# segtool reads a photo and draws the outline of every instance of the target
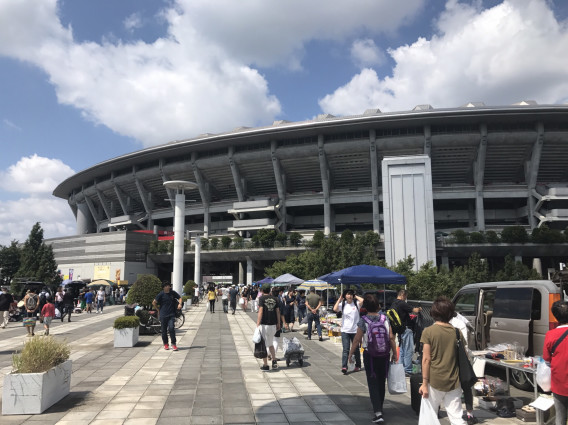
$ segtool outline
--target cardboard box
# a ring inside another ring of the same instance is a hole
[[[519,408],[517,409],[516,410],[516,418],[524,422],[536,422],[536,412],[528,412]]]

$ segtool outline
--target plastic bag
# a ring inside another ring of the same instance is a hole
[[[541,387],[544,392],[549,392],[551,389],[551,370],[549,365],[542,359],[537,366],[536,378],[537,384]]]
[[[259,343],[262,337],[261,334],[260,327],[256,327],[256,328],[253,334],[252,341],[254,344]]]
[[[285,355],[287,354],[304,352],[304,349],[301,343],[297,337],[290,339],[283,337],[282,340],[282,349]]]
[[[353,354],[350,359],[347,366],[347,372],[353,372],[355,368],[355,355]]]
[[[388,389],[390,394],[403,394],[407,392],[407,387],[404,366],[402,363],[390,363],[387,381],[388,385]]]
[[[440,425],[438,418],[438,412],[434,410],[428,398],[422,398],[420,408],[419,418],[418,425]]]

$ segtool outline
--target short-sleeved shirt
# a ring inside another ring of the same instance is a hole
[[[97,300],[104,300],[105,296],[105,292],[104,290],[100,290],[98,291],[97,292]]]
[[[440,391],[447,392],[458,388],[460,384],[459,379],[459,370],[457,365],[456,342],[456,329],[452,326],[444,326],[435,324],[423,330],[420,342],[430,345],[430,355],[431,357],[429,377],[431,386]]]
[[[222,288],[222,300],[227,300],[229,295],[229,288]]]
[[[87,292],[84,297],[85,297],[85,301],[87,304],[91,304],[93,301],[93,294],[91,292]]]
[[[160,305],[159,315],[160,313],[160,319],[172,316],[175,316],[176,311],[179,304],[180,297],[178,293],[171,289],[169,293],[162,291],[157,295],[155,299],[156,303]]]
[[[63,303],[67,305],[75,303],[74,302],[74,298],[73,294],[69,291],[66,291],[63,297]]]
[[[208,299],[209,301],[217,299],[216,298],[216,292],[214,290],[210,290],[209,292],[208,290]]]
[[[304,311],[306,310],[306,296],[303,296],[297,295],[297,297],[296,297],[298,309]]]
[[[306,303],[313,309],[315,309],[317,307],[321,300],[321,298],[318,294],[314,293],[310,293],[310,294],[306,296]]]
[[[9,293],[0,293],[0,311],[8,311],[10,306],[14,301],[13,296]]]
[[[568,396],[568,369],[566,366],[568,363],[568,337],[565,338],[556,348],[553,355],[550,354],[552,348],[556,342],[568,329],[568,325],[563,325],[547,332],[545,336],[543,352],[543,359],[548,362],[550,362],[551,372],[551,389],[553,393],[564,396]]]
[[[238,294],[238,290],[235,288],[231,288],[229,292],[230,300],[234,302],[236,302],[236,299]]]
[[[273,296],[269,295],[264,295],[260,297],[259,304],[259,308],[263,309],[261,321],[261,325],[277,325],[278,320],[277,315],[277,309],[279,309],[279,302],[277,298]]]
[[[359,321],[360,317],[356,302],[354,301],[350,303],[344,302],[342,310],[342,321],[341,332],[349,334],[355,334],[357,330],[357,325]]]
[[[396,299],[392,304],[391,308],[395,308],[400,318],[401,322],[404,326],[411,327],[412,325],[410,314],[412,313],[413,309],[408,303],[402,300]]]
[[[41,313],[42,316],[45,317],[55,317],[55,308],[54,304],[50,303],[46,303],[43,307]]]

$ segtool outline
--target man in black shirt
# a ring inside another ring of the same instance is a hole
[[[421,307],[412,308],[407,302],[407,291],[403,289],[398,292],[397,299],[392,304],[391,308],[395,309],[399,316],[402,324],[406,327],[405,331],[399,336],[400,355],[406,374],[412,374],[412,358],[414,351],[414,339],[411,319],[410,316],[411,313],[417,314],[421,311]]]
[[[68,320],[69,323],[71,320],[71,313],[73,312],[74,306],[74,297],[72,292],[70,288],[66,288],[64,291],[63,300],[63,311],[61,314],[61,319],[62,323],[65,315],[66,314],[67,314]]]
[[[2,293],[0,293],[0,327],[4,329],[7,325],[9,321],[9,312],[10,306],[14,301],[13,296],[9,293],[7,287],[2,287]]]
[[[270,352],[272,359],[272,368],[277,370],[278,366],[273,345],[274,334],[280,329],[280,313],[279,302],[277,298],[270,295],[270,284],[266,283],[262,287],[263,294],[260,298],[259,303],[259,309],[257,319],[257,327],[260,327],[262,337],[264,340],[266,346]],[[268,361],[266,356],[263,360],[264,364],[261,368],[261,370],[269,370]]]
[[[229,292],[230,306],[232,310],[232,314],[234,315],[236,310],[236,305],[237,301],[238,291],[236,287],[236,285],[232,285],[232,286]]]
[[[175,326],[176,310],[182,308],[182,299],[178,293],[172,289],[172,284],[166,281],[162,285],[163,290],[159,293],[153,301],[152,304],[157,309],[159,304],[159,314],[161,325],[161,330],[162,338],[165,350],[169,350],[168,337],[168,333],[169,331],[173,351],[178,351],[176,343]]]

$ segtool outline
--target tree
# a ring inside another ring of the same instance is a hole
[[[221,238],[221,244],[224,249],[228,249],[230,246],[232,241],[230,236],[229,236],[226,235]]]
[[[214,237],[210,239],[211,248],[214,250],[218,248],[219,243],[219,239],[216,237]]]
[[[183,290],[184,294],[192,298],[194,293],[194,289],[196,285],[196,284],[194,280],[188,280],[184,285]]]
[[[30,279],[41,281],[48,285],[54,286],[60,283],[61,279],[59,275],[51,246],[45,245],[43,237],[43,229],[38,221],[33,227],[21,251],[21,264],[15,277]],[[19,284],[15,283],[12,288],[16,293],[20,292]]]
[[[278,232],[276,236],[276,240],[280,245],[281,246],[286,246],[286,243],[288,239],[288,236],[285,234],[287,233]]]
[[[21,262],[20,261],[21,251],[19,247],[17,241],[13,240],[9,246],[3,247],[0,250],[0,268],[1,270],[0,279],[3,285],[9,285],[20,267]]]
[[[501,233],[501,238],[502,242],[507,243],[520,243],[522,244],[528,242],[529,237],[524,227],[520,226],[510,226],[503,229]]]
[[[304,236],[297,232],[292,232],[289,237],[290,243],[293,246],[299,246],[300,242],[303,237]]]
[[[535,269],[530,269],[520,261],[515,261],[511,255],[507,255],[505,258],[505,263],[503,269],[497,272],[496,277],[497,281],[530,280],[537,280],[542,278]]]
[[[323,232],[319,230],[315,232],[314,233],[311,243],[311,246],[317,248],[319,248],[322,244],[325,239],[325,236]]]
[[[129,304],[137,303],[146,310],[149,310],[154,299],[162,289],[162,283],[156,276],[148,274],[140,275],[137,280],[128,292],[126,302]]]
[[[549,244],[558,243],[563,243],[566,241],[565,237],[560,230],[555,229],[551,229],[545,224],[543,224],[539,227],[533,229],[531,236],[531,241],[535,243]]]

